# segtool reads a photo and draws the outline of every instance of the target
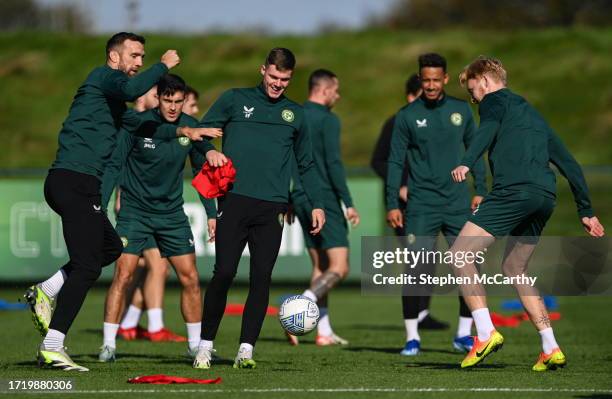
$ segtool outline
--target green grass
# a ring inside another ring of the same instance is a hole
[[[500,57],[508,69],[510,86],[533,103],[559,133],[582,164],[612,164],[612,150],[609,139],[612,128],[612,80],[609,76],[609,67],[612,63],[612,29],[581,29],[506,32],[458,30],[434,32],[372,30],[361,32],[337,32],[313,36],[213,35],[201,36],[147,35],[147,66],[158,59],[166,48],[176,48],[182,57],[182,63],[175,71],[203,93],[202,110],[206,110],[222,91],[231,87],[251,86],[259,81],[258,67],[271,46],[287,46],[296,52],[298,65],[289,96],[299,102],[306,98],[306,79],[312,70],[322,67],[334,70],[340,76],[342,99],[336,109],[343,122],[342,148],[344,161],[351,166],[366,166],[383,121],[403,105],[403,83],[410,74],[416,72],[416,57],[423,52],[436,51],[448,57],[450,80],[448,93],[466,99],[465,92],[457,85],[457,75],[463,66],[481,53]],[[56,149],[57,134],[66,115],[74,93],[92,68],[103,63],[105,36],[80,36],[45,33],[0,33],[0,86],[4,89],[0,101],[0,135],[4,148],[0,156],[0,168],[46,168],[53,160]]]
[[[335,331],[352,342],[348,347],[315,347],[312,335],[307,336],[299,347],[291,347],[286,344],[276,317],[267,318],[254,354],[258,364],[256,370],[234,370],[230,365],[237,349],[240,325],[240,317],[224,317],[215,346],[223,360],[208,371],[194,370],[183,356],[185,345],[177,343],[118,342],[119,360],[114,364],[96,363],[97,350],[100,345],[104,289],[97,289],[91,292],[70,333],[67,345],[75,360],[92,369],[88,374],[72,374],[51,370],[40,370],[35,367],[34,354],[39,341],[26,312],[1,312],[0,378],[74,378],[77,391],[134,390],[128,397],[200,397],[208,391],[208,397],[241,398],[361,397],[496,398],[539,398],[544,397],[607,398],[612,392],[612,322],[609,317],[610,298],[559,298],[563,318],[554,324],[557,338],[568,358],[568,367],[555,372],[537,373],[530,371],[539,351],[539,337],[530,325],[524,323],[518,328],[500,328],[507,341],[503,350],[486,359],[484,364],[473,370],[462,370],[457,367],[463,356],[452,352],[450,332],[421,332],[423,352],[416,358],[402,358],[397,354],[405,339],[399,297],[363,297],[355,287],[334,291],[331,300],[332,321]],[[131,385],[125,382],[130,377],[157,373],[204,378],[222,377],[222,383],[214,386],[189,385],[185,386]],[[169,289],[165,301],[166,325],[181,333],[185,330],[180,317],[178,289]],[[432,300],[432,312],[439,317],[456,323],[457,301],[451,297],[437,297]],[[471,388],[507,388],[521,390],[517,392],[468,392],[459,390]],[[230,291],[230,302],[244,302],[247,290],[239,288]],[[15,299],[21,291],[2,288],[0,298]],[[279,295],[296,290],[275,288],[271,296],[273,302]],[[449,389],[445,392],[401,392],[401,390],[428,389]],[[109,393],[91,393],[66,397],[109,397]],[[528,389],[576,390],[568,392],[529,392]],[[309,389],[346,389],[342,392],[308,392]],[[491,309],[499,309],[499,298],[492,298]],[[372,392],[371,389],[396,389],[396,392]],[[294,392],[270,392],[277,388],[298,390]],[[364,392],[350,392],[345,390],[363,388]],[[192,392],[170,392],[174,390],[196,390]],[[243,392],[248,389],[263,390],[259,392]],[[599,393],[588,390],[606,390]]]

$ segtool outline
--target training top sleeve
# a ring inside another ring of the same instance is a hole
[[[588,189],[584,175],[580,166],[575,159],[567,149],[560,139],[553,131],[549,129],[548,146],[550,161],[557,167],[559,171],[569,182],[577,208],[579,217],[594,217],[594,212],[592,207]]]
[[[101,196],[102,200],[101,204],[105,210],[106,209],[112,193],[117,184],[117,181],[123,169],[129,154],[135,143],[134,137],[125,130],[121,129],[118,134],[118,142],[104,171],[101,187]]]
[[[479,107],[480,121],[480,125],[460,164],[466,166],[472,170],[477,160],[481,158],[484,153],[489,147],[498,133],[504,113],[505,108],[502,101],[496,93],[490,93],[484,97]]]
[[[340,138],[341,124],[339,119],[335,114],[331,114],[325,119],[323,128],[324,154],[326,165],[332,187],[336,193],[340,196],[346,207],[353,207],[353,202],[347,184],[346,174],[341,160],[340,143]]]
[[[476,195],[483,196],[487,194],[486,177],[486,169],[484,161],[484,157],[481,156],[476,162],[471,170],[474,181],[474,187]],[[465,148],[468,149],[473,141],[477,129],[470,107],[466,103],[466,122],[463,139]]]
[[[402,176],[406,161],[406,157],[410,134],[410,128],[401,111],[395,117],[395,122],[391,137],[391,142],[389,156],[387,163],[386,196],[386,202],[387,210],[399,209],[399,198],[398,193],[401,186],[407,182],[402,182]]]
[[[144,94],[156,84],[162,76],[168,72],[168,68],[162,62],[152,65],[151,67],[131,78],[126,74],[118,70],[114,70],[104,77],[100,87],[104,94],[113,98],[124,101],[133,101]]]
[[[189,153],[192,175],[194,177],[199,173],[203,166],[206,161],[205,157],[196,149],[192,145],[192,147]],[[216,204],[214,199],[208,199],[204,197],[198,193],[200,201],[204,207],[207,215],[208,219],[216,219]]]
[[[234,104],[234,89],[227,90],[215,102],[204,116],[198,125],[198,127],[216,128],[223,128],[230,120],[233,114]]]
[[[321,187],[316,172],[312,154],[312,147],[311,132],[306,119],[302,117],[301,124],[294,137],[294,143],[293,148],[295,157],[297,164],[298,173],[302,183],[305,192],[314,208],[319,208],[323,209],[323,203],[321,195]]]
[[[395,119],[395,117],[390,117],[384,124],[382,128],[373,153],[370,164],[375,173],[384,180],[387,178],[387,161],[389,156],[390,148],[391,136]]]

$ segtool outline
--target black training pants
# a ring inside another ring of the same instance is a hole
[[[61,216],[64,237],[70,260],[63,268],[68,276],[57,297],[55,310],[49,328],[54,329],[66,334],[84,302],[87,293],[101,273],[102,267],[115,261],[121,254],[123,247],[121,241],[101,207],[100,181],[93,176],[65,169],[52,169],[45,182],[44,191],[45,198],[50,207]]]
[[[216,260],[212,278],[205,293],[201,335],[204,340],[214,340],[226,306],[227,294],[237,270],[241,255],[247,242],[250,252],[250,279],[249,292],[243,315],[240,342],[255,345],[263,323],[269,300],[269,292],[272,271],[280,248],[285,214],[288,206],[283,203],[266,201],[236,194],[230,193],[219,199],[215,244]]]

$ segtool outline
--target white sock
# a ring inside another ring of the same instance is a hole
[[[320,318],[317,327],[317,331],[318,335],[325,336],[332,336],[333,332],[330,322],[328,311],[328,308],[321,307],[319,310],[320,312]]]
[[[188,343],[189,349],[194,349],[198,347],[200,341],[201,329],[201,322],[197,322],[195,323],[186,323],[186,326],[188,338]]]
[[[306,289],[302,295],[310,299],[314,302],[316,303],[317,302],[317,298],[313,291],[312,291],[309,289]]]
[[[147,310],[148,322],[148,332],[153,333],[151,332],[156,332],[160,330],[164,327],[163,318],[163,312],[161,308],[156,308]]]
[[[480,308],[472,311],[473,320],[476,327],[478,338],[481,342],[489,339],[491,333],[495,328],[492,322],[488,308]]]
[[[45,349],[56,350],[63,349],[64,345],[65,334],[64,334],[57,330],[49,329],[43,341],[43,345]]]
[[[200,349],[213,349],[213,341],[205,340],[200,340],[198,347]]]
[[[253,349],[254,349],[253,345],[246,343],[241,343],[239,348],[239,352],[245,353],[248,355],[245,357],[249,357],[252,358],[253,353]]]
[[[119,327],[119,324],[110,323],[104,322],[103,329],[103,345],[109,346],[116,349],[116,339],[117,331]]]
[[[553,329],[550,327],[543,330],[540,330],[539,333],[541,335],[543,352],[548,355],[555,349],[559,347],[555,339]]]
[[[65,275],[63,270],[60,269],[48,279],[44,281],[40,284],[40,287],[44,293],[48,296],[53,298],[53,297],[57,296],[63,285],[67,276]]]
[[[416,339],[416,340],[420,341],[420,337],[418,331],[418,319],[405,319],[406,334],[407,338],[406,337],[406,342]]]
[[[429,316],[429,310],[427,309],[420,311],[418,315],[418,322],[421,322],[428,314]]]
[[[462,337],[469,336],[471,335],[471,331],[473,320],[471,317],[466,317],[460,316],[459,319],[458,327],[456,337]]]
[[[121,322],[120,327],[123,329],[128,329],[137,327],[142,313],[141,309],[133,305],[130,305]]]

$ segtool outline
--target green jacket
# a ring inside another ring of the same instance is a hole
[[[508,189],[534,192],[554,198],[556,194],[556,176],[549,166],[549,162],[553,163],[570,183],[580,217],[594,215],[586,182],[580,166],[536,109],[523,98],[505,88],[484,96],[479,106],[481,122],[475,139],[460,164],[471,168],[474,164],[474,160],[480,158],[485,150],[489,150],[488,157],[493,180],[492,190]]]
[[[102,204],[106,208],[112,192],[118,181],[121,189],[121,212],[132,213],[147,216],[169,215],[183,210],[183,172],[186,158],[189,157],[194,177],[199,172],[205,161],[204,155],[197,151],[188,138],[182,137],[171,140],[164,140],[153,138],[138,137],[122,128],[119,134],[119,140],[105,171],[102,183]],[[205,208],[208,218],[216,218],[216,208],[214,200],[199,197]],[[185,114],[181,115],[174,125],[194,127],[198,124],[197,120]],[[143,112],[151,119],[161,123],[162,119],[158,109]]]
[[[264,200],[284,203],[288,202],[291,173],[291,163],[292,155],[296,158],[300,176],[312,201],[316,208],[322,208],[320,186],[312,156],[311,134],[305,119],[303,107],[283,96],[275,100],[269,98],[261,85],[251,88],[231,89],[223,93],[206,114],[200,123],[200,127],[215,127],[223,129],[222,152],[232,160],[237,174],[231,192],[237,194]]]
[[[316,170],[323,194],[326,198],[330,196],[343,201],[346,207],[353,207],[353,202],[347,184],[346,174],[342,163],[340,147],[340,136],[341,126],[339,118],[326,106],[306,100],[304,104],[304,114],[312,135],[313,156]],[[302,203],[307,197],[295,168],[293,179],[294,183],[291,194],[292,203]]]
[[[472,142],[476,129],[471,110],[467,102],[445,95],[435,103],[425,101],[422,97],[412,103],[405,106],[397,113],[391,141],[386,189],[387,210],[399,209],[398,191],[401,185],[407,184],[409,191],[407,212],[458,211],[470,209],[470,195],[467,183],[457,184],[453,182],[450,173],[459,163],[464,151]],[[487,192],[484,162],[480,158],[473,169],[475,193],[482,196]],[[409,171],[408,182],[401,182],[403,170],[407,161]]]
[[[123,126],[135,131],[144,121],[138,119],[135,113],[126,111],[125,101],[133,101],[153,87],[168,70],[164,63],[158,63],[132,78],[120,71],[113,69],[106,65],[94,69],[79,88],[73,100],[68,116],[64,122],[58,138],[59,148],[51,169],[63,168],[91,175],[101,178],[105,167],[116,144],[118,129]],[[167,126],[156,131],[156,138],[173,139],[177,133]],[[154,134],[152,130],[139,129],[141,134],[150,136]]]

